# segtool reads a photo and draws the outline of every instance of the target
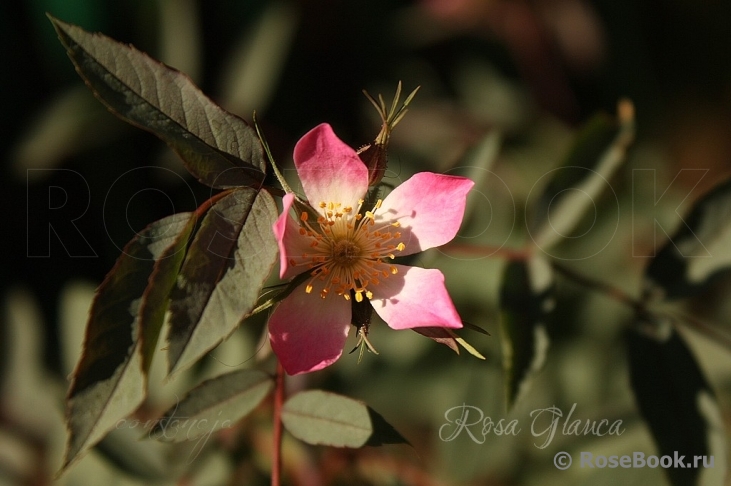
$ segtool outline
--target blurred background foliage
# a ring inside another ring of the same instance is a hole
[[[525,210],[532,189],[566,155],[578,127],[597,111],[614,113],[618,99],[625,96],[636,104],[638,136],[626,162],[583,225],[587,235],[567,240],[551,252],[572,268],[639,296],[646,257],[672,232],[690,203],[728,173],[731,149],[731,3],[722,1],[440,0],[405,1],[267,0],[197,2],[193,0],[27,0],[0,3],[0,74],[2,189],[6,218],[1,281],[4,306],[1,327],[0,484],[49,484],[59,464],[65,437],[62,420],[66,379],[77,359],[90,298],[126,242],[148,223],[174,212],[192,210],[210,195],[157,139],[116,119],[97,102],[75,73],[44,12],[131,44],[189,75],[213,100],[249,121],[254,109],[279,163],[290,168],[292,146],[301,135],[319,122],[330,122],[343,140],[356,147],[371,141],[380,125],[361,89],[390,98],[399,79],[407,91],[422,86],[409,113],[393,134],[387,183],[395,184],[421,169],[482,177],[470,199],[467,219],[456,244],[474,246],[476,251],[442,250],[420,256],[420,265],[441,268],[462,317],[494,335],[463,334],[487,359],[458,355],[415,334],[373,326],[371,340],[380,352],[357,365],[355,355],[347,355],[327,371],[289,380],[292,390],[320,386],[366,401],[414,444],[353,451],[308,447],[288,438],[285,443],[285,474],[292,484],[664,484],[661,470],[555,470],[552,455],[561,450],[616,454],[655,450],[647,429],[639,417],[630,392],[622,333],[630,312],[618,304],[569,281],[559,280],[559,303],[549,330],[553,343],[545,369],[512,411],[506,411],[499,342],[497,299],[503,260],[495,249],[526,243]],[[58,484],[266,484],[270,435],[269,411],[265,407],[234,430],[210,441],[204,453],[138,440],[142,429],[114,435],[61,479]],[[245,362],[256,353],[264,323],[254,322],[240,330],[191,376],[163,386],[161,377],[151,382],[152,398],[141,416],[158,414],[192,383]],[[555,405],[566,412],[577,403],[576,419],[623,419],[627,431],[620,437],[557,437],[549,448],[538,450],[530,433],[530,411]],[[522,431],[517,437],[489,437],[482,446],[463,435],[451,443],[438,439],[446,410],[466,402],[493,418],[518,418]],[[731,409],[731,359],[728,350],[690,332],[686,334],[717,392],[727,426]],[[729,330],[729,279],[680,310]],[[500,151],[490,168],[468,167],[470,154],[485,137],[499,137]]]

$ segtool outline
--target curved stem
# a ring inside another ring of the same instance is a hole
[[[282,462],[281,458],[282,430],[281,414],[284,397],[284,371],[281,363],[277,360],[276,380],[274,396],[273,419],[273,446],[272,465],[271,486],[280,486],[281,468]]]

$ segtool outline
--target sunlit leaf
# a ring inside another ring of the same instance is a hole
[[[665,244],[651,261],[646,269],[647,287],[645,291],[658,294],[667,299],[672,299],[689,297],[700,292],[715,278],[731,268],[731,180],[727,180],[719,185],[695,203],[689,215],[683,219],[680,228]]]
[[[261,371],[244,369],[232,372],[207,380],[192,389],[183,399],[168,410],[149,433],[150,437],[165,441],[181,442],[195,439],[203,435],[213,433],[223,428],[230,428],[239,420],[255,409],[269,393],[275,384],[273,378]]]
[[[69,431],[69,440],[63,467],[65,468],[84,451],[97,442],[122,418],[134,411],[144,399],[146,391],[146,376],[143,361],[150,363],[151,348],[144,355],[139,350],[141,333],[145,335],[148,346],[154,346],[172,281],[178,270],[192,226],[193,214],[181,213],[164,218],[150,225],[125,246],[122,254],[97,291],[90,312],[81,358],[73,374],[67,401],[67,423]]]
[[[629,332],[627,337],[629,354],[631,383],[640,411],[648,424],[658,447],[659,455],[684,456],[683,465],[692,464],[695,456],[713,457],[713,468],[703,468],[701,463],[697,468],[670,468],[666,470],[674,486],[689,486],[699,484],[722,484],[725,475],[726,449],[723,423],[716,399],[692,353],[680,335],[666,322],[661,322],[651,335],[634,331]]]
[[[187,367],[231,334],[239,323],[254,309],[259,293],[277,258],[278,250],[272,227],[278,215],[276,204],[269,193],[248,188],[240,188],[218,201],[205,216],[187,254],[175,287],[171,294],[171,312],[168,357],[169,369],[171,373]]]
[[[343,396],[319,390],[310,390],[298,393],[285,402],[282,412],[282,421],[285,427],[292,435],[309,444],[356,448],[369,445],[408,443],[399,433],[378,414],[362,402]]]
[[[259,187],[264,178],[265,162],[262,148],[255,131],[242,120],[219,107],[203,94],[186,75],[159,62],[130,46],[118,42],[101,34],[93,34],[49,16],[76,69],[94,93],[111,111],[127,122],[149,131],[162,139],[182,158],[188,170],[204,184],[217,188],[240,186]]]
[[[535,255],[530,260],[510,262],[505,270],[500,299],[501,311],[501,329],[503,357],[503,366],[506,376],[506,396],[509,408],[526,391],[532,378],[544,365],[549,345],[549,339],[546,330],[546,321],[555,304],[553,274],[550,264],[541,255]]]
[[[566,159],[560,167],[549,172],[551,179],[538,198],[533,208],[530,228],[533,239],[540,248],[546,248],[571,234],[587,210],[593,206],[596,199],[602,192],[610,189],[609,180],[622,163],[627,149],[634,137],[634,121],[632,104],[624,100],[619,106],[619,124],[605,115],[598,115],[588,122],[580,133]]]

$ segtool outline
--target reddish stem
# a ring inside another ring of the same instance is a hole
[[[273,419],[273,448],[272,465],[271,486],[280,486],[281,467],[282,463],[281,455],[282,435],[282,429],[281,414],[284,398],[284,371],[281,363],[277,361],[276,379],[274,396]]]

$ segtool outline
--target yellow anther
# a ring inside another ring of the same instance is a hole
[[[392,254],[388,254],[388,257],[391,259],[395,259],[395,255],[391,253]]]
[[[376,202],[375,209],[380,209],[382,205],[383,201],[383,200],[380,199]]]
[[[326,202],[323,201],[319,203],[319,207],[323,209],[327,206]]]
[[[404,243],[402,242],[401,242],[397,245],[396,249],[399,251],[404,251],[405,247]]]
[[[373,298],[373,296],[372,292],[368,291],[366,291],[366,296],[369,300]]]
[[[346,301],[350,301],[350,297],[349,293],[344,293],[342,294]]]
[[[363,301],[362,291],[356,291],[355,294],[355,300],[359,303]]]
[[[390,224],[392,225],[390,226],[399,227],[400,227],[400,223],[398,222],[394,222]]]
[[[313,288],[314,287],[310,284],[308,284],[305,290],[308,294],[312,292]]]
[[[350,206],[343,208],[344,213],[348,213],[348,214],[352,212],[353,208]]]
[[[374,219],[374,213],[373,213],[370,211],[366,211],[365,216],[365,217],[370,219]]]
[[[396,274],[398,273],[398,269],[394,266],[391,266],[390,269],[391,273],[395,275]]]

